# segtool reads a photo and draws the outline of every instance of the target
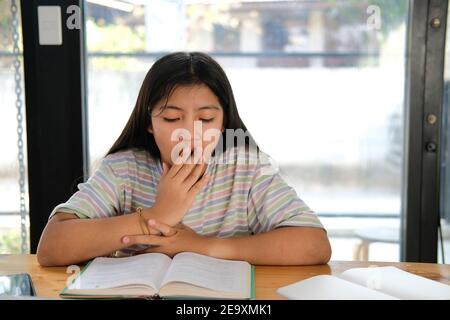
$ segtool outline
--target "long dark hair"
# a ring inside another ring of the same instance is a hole
[[[158,59],[149,70],[143,82],[133,111],[126,125],[118,139],[108,151],[107,155],[123,150],[134,148],[147,150],[156,159],[160,159],[160,152],[153,135],[147,130],[151,123],[151,116],[153,109],[158,101],[166,98],[166,104],[170,95],[178,86],[204,84],[217,96],[224,112],[224,132],[221,139],[225,140],[226,129],[241,129],[247,133],[247,129],[239,115],[231,86],[227,77],[221,66],[207,54],[199,52],[176,52],[164,56]]]

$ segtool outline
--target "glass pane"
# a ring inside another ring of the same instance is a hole
[[[19,47],[20,52],[18,56],[20,65],[17,79],[15,72],[15,56],[13,52],[13,22],[11,10],[11,1],[0,1],[0,8],[0,106],[1,110],[0,125],[1,147],[2,151],[0,159],[0,254],[9,253],[21,253],[23,241],[21,233],[21,218],[20,214],[21,200],[19,181],[18,138],[17,103],[19,98],[22,108],[23,140],[24,162],[26,166],[26,135],[24,94],[22,46],[20,14],[20,1],[14,1],[17,6],[17,27]],[[29,248],[28,239],[29,230],[28,209],[26,207],[25,242],[26,248]],[[28,206],[28,199],[26,175],[27,171],[25,166],[25,195],[24,202]]]
[[[438,252],[438,261],[442,263],[449,263],[450,259],[450,172],[449,168],[450,158],[450,79],[450,24],[447,18],[446,46],[445,53],[444,82],[443,109],[442,143],[441,164],[441,191],[440,195],[441,199],[441,217],[440,221],[441,227],[441,232],[439,233]],[[447,17],[450,18],[450,13]]]
[[[184,50],[209,52],[224,68],[232,84],[241,116],[260,147],[276,161],[282,175],[308,205],[318,213],[327,229],[333,245],[333,260],[361,259],[399,261],[399,234],[401,198],[401,179],[403,148],[403,114],[408,0],[374,1],[370,4],[354,1],[184,1],[157,0],[150,3],[128,1],[126,7],[118,8],[87,1],[87,20],[90,152],[92,165],[107,152],[122,130],[134,106],[139,88],[146,73],[161,52]]]

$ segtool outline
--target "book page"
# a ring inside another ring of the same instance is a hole
[[[395,267],[390,266],[386,267],[356,268],[348,270],[342,273],[340,277],[353,282],[396,297],[400,299],[405,299],[409,300],[418,299],[450,299],[450,286],[407,272]]]
[[[194,253],[185,252],[175,256],[163,282],[162,286],[170,282],[183,282],[218,291],[229,292],[238,292],[245,293],[250,290],[251,272],[251,265],[244,261],[235,261],[219,259],[214,258]]]
[[[333,276],[327,275],[318,275],[278,289],[277,293],[291,300],[394,300],[397,298],[367,288]]]
[[[170,266],[171,260],[168,256],[157,253],[149,253],[123,258],[96,258],[78,278],[69,286],[68,290],[77,289],[87,290],[92,289],[104,289],[136,284],[140,284],[147,285],[158,290],[165,273]]]

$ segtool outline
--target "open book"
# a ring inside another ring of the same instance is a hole
[[[149,253],[123,258],[96,258],[83,269],[77,276],[59,295],[65,298],[194,298],[227,299],[254,299],[254,267],[245,261],[235,261],[218,259],[194,253],[185,252],[177,254],[173,259],[163,254]]]
[[[338,276],[322,275],[312,277],[307,279],[278,289],[277,293],[289,299],[302,300],[384,300],[399,299],[412,300],[421,299],[419,300],[431,299],[435,300],[442,299],[450,299],[450,286],[445,284],[424,278],[402,270],[395,267],[387,266],[389,267],[380,267],[358,268],[350,269],[342,273]]]

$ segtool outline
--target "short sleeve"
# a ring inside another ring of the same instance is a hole
[[[107,160],[103,159],[99,167],[90,178],[86,182],[78,184],[78,191],[65,203],[56,206],[50,215],[49,219],[58,212],[71,213],[76,215],[80,218],[98,218],[115,216],[119,214],[121,206],[120,201],[120,194],[121,182],[118,177],[114,174],[113,170]]]
[[[298,226],[324,228],[316,215],[297,195],[294,189],[285,182],[275,168],[270,162],[266,161],[256,165],[256,170],[249,193],[248,202],[248,215],[250,227],[253,233],[257,233],[266,232],[282,226]]]

